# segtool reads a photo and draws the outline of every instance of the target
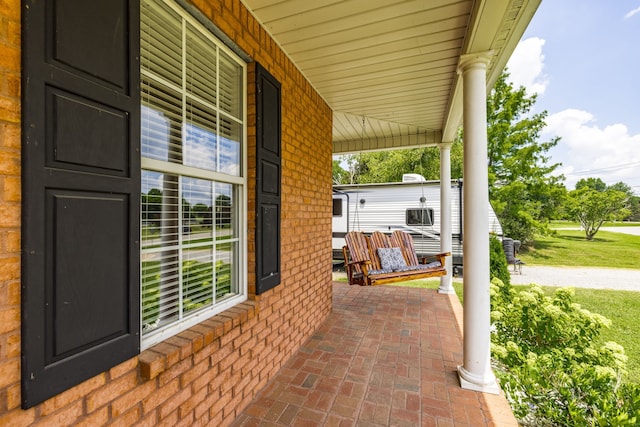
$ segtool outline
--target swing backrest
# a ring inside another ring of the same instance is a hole
[[[411,234],[399,230],[395,230],[392,234],[395,240],[399,243],[408,266],[416,266],[420,264],[416,253],[413,241]]]
[[[362,284],[362,269],[360,264],[353,264],[355,263],[365,261],[370,261],[367,239],[363,232],[352,232],[354,231],[346,233],[345,240],[346,245],[343,248],[343,254],[345,261],[345,268],[350,284]]]
[[[387,248],[400,247],[399,243],[396,240],[393,236],[385,234],[375,230],[372,234],[369,240],[370,247],[372,255],[378,253],[377,249],[382,248]],[[372,260],[372,269],[382,269],[379,257],[375,256]]]

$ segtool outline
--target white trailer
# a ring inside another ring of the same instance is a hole
[[[389,233],[396,230],[401,230],[412,234],[418,254],[425,255],[440,253],[440,181],[426,181],[421,175],[409,174],[402,177],[404,182],[373,184],[335,185],[333,191],[332,244],[334,259],[342,259],[342,250],[345,234],[349,231],[361,231],[367,234],[377,231]],[[462,195],[463,185],[462,180],[451,180],[452,247],[454,274],[462,264],[462,226],[463,214]],[[502,237],[502,228],[493,209],[490,205],[487,213],[490,232]]]

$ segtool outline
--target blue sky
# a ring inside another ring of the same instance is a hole
[[[512,82],[517,86],[525,86],[529,93],[538,93],[535,112],[548,111],[547,127],[540,138],[544,141],[556,136],[562,137],[560,143],[550,152],[553,164],[559,162],[564,165],[558,170],[565,175],[567,188],[572,189],[580,178],[599,177],[609,185],[621,181],[631,186],[636,193],[640,195],[640,0],[543,0],[508,65]]]

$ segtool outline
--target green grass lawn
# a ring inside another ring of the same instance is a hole
[[[554,236],[548,236],[538,237],[531,248],[521,250],[517,257],[529,265],[564,266],[617,267],[622,268],[640,269],[640,237],[621,233],[601,231],[597,233],[592,241],[587,241],[580,230],[569,230],[559,229]]]
[[[551,221],[550,227],[554,229],[561,228],[566,228],[570,227],[575,228],[579,228],[580,224],[578,222],[564,221]],[[602,227],[617,227],[636,226],[640,226],[640,222],[618,222],[620,221],[612,222],[611,221],[603,223]]]

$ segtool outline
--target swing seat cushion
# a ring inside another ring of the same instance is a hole
[[[393,271],[400,270],[408,266],[407,265],[405,259],[400,248],[398,247],[393,247],[389,248],[378,248],[377,251],[381,266],[384,271],[388,269]]]
[[[442,264],[438,261],[434,261],[427,264],[422,264],[402,267],[400,268],[394,269],[394,271],[402,272],[403,271],[414,271],[425,270],[442,267]]]

